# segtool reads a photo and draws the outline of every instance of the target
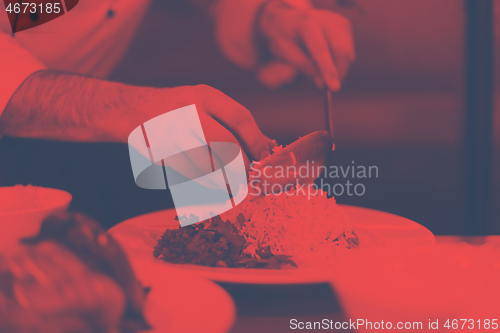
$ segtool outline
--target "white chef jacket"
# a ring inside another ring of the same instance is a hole
[[[0,4],[0,116],[12,96],[25,79],[34,72],[48,68],[104,78],[109,74],[129,45],[152,0],[80,0],[76,6],[64,15],[42,25],[18,32],[13,35],[3,1]],[[256,14],[261,5],[268,0],[210,0],[211,4],[210,10],[215,19],[216,35],[221,51],[233,62],[246,69],[252,69],[258,62],[258,53],[253,44],[253,32]],[[309,0],[285,0],[294,7],[310,7]]]

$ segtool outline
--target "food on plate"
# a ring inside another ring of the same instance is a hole
[[[248,245],[244,252],[253,255],[259,255],[259,249],[268,248],[275,255],[290,255],[298,265],[311,264],[318,260],[322,261],[331,259],[340,252],[359,246],[358,239],[352,229],[352,224],[348,216],[336,202],[334,198],[328,198],[325,192],[320,192],[316,195],[309,195],[298,191],[291,195],[284,194],[254,197],[244,202],[238,207],[245,217],[245,220],[241,222],[241,231]],[[230,211],[224,215],[234,221],[234,212]]]
[[[104,332],[109,333],[129,333],[150,329],[143,316],[143,310],[147,291],[137,280],[125,255],[114,239],[110,236],[94,221],[80,214],[65,212],[48,217],[42,224],[40,233],[35,237],[23,240],[24,245],[15,252],[0,256],[0,332],[37,333],[65,333],[69,332],[90,333]]]
[[[260,267],[275,268],[279,268],[281,264],[296,265],[288,256],[275,256],[270,253],[262,253],[260,257],[253,256],[243,253],[246,243],[244,238],[230,221],[224,221],[218,216],[211,218],[209,223],[200,223],[183,227],[179,229],[169,229],[165,231],[154,250],[153,255],[168,262],[177,263],[186,263],[210,266],[255,268]]]
[[[292,195],[282,193],[278,195],[254,196],[250,195],[237,207],[208,221],[176,229],[165,230],[153,252],[154,256],[171,263],[184,263],[211,266],[257,268],[282,268],[307,267],[320,264],[330,260],[344,251],[358,247],[359,242],[348,216],[336,203],[334,198],[327,199],[326,193],[319,191],[317,195],[311,195],[297,191]]]

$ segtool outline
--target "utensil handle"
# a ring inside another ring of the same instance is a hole
[[[333,139],[333,124],[332,117],[333,113],[332,98],[332,93],[330,89],[326,88],[325,91],[325,108],[324,106],[325,114],[325,123],[326,129],[330,134]]]

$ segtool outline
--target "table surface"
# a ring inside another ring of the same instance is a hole
[[[231,332],[236,333],[270,333],[291,332],[296,330],[290,329],[290,319],[295,318],[299,321],[320,321],[325,318],[337,321],[342,321],[346,319],[334,290],[327,284],[293,285],[243,285],[223,283],[218,283],[230,293],[236,304],[238,316]],[[473,237],[453,236],[436,236],[436,243],[441,244],[449,244],[459,246],[471,246],[475,247],[486,246],[492,246],[500,251],[500,236]]]

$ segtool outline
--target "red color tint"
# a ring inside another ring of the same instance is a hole
[[[67,0],[64,5],[60,0],[35,0],[27,2],[12,0],[4,0],[5,7],[8,9],[7,13],[13,33],[19,32],[25,30],[38,26],[51,21],[63,15],[75,7],[79,0]],[[15,7],[19,6],[19,11],[17,14]],[[66,4],[66,10],[63,8]]]
[[[70,11],[72,9],[78,4],[79,0],[65,0],[66,8],[67,11]]]
[[[366,249],[353,252],[339,260],[337,269],[348,274],[335,274],[333,284],[340,294],[341,302],[348,317],[354,320],[361,318],[374,322],[382,320],[396,322],[406,322],[421,321],[426,329],[429,321],[439,319],[441,328],[447,319],[460,318],[488,319],[497,317],[499,312],[498,298],[500,291],[498,280],[500,269],[498,258],[498,250],[492,246],[475,247],[462,244],[439,244],[433,247],[421,248],[412,247],[404,248],[390,248]],[[360,327],[360,332],[371,331]]]

